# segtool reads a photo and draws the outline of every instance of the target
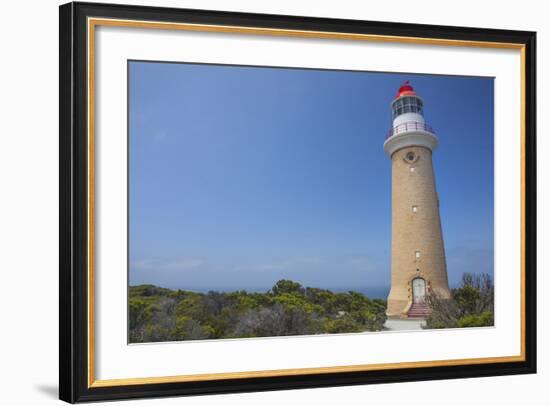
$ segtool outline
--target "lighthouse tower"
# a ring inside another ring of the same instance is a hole
[[[405,318],[410,317],[426,317],[430,311],[426,300],[427,294],[432,293],[444,298],[450,298],[446,265],[445,253],[440,219],[438,194],[436,190],[432,160],[432,154],[438,144],[438,140],[433,130],[425,122],[423,114],[424,101],[414,90],[407,80],[399,89],[391,105],[393,127],[389,132],[384,143],[384,150],[392,162],[392,243],[391,288],[388,298],[387,313],[389,317]]]

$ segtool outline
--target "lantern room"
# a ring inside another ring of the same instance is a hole
[[[432,151],[437,147],[437,139],[433,130],[430,126],[426,124],[423,112],[424,106],[423,100],[414,90],[408,80],[400,86],[391,104],[393,126],[387,133],[384,144],[384,150],[391,156],[396,151],[402,148],[412,146],[421,146],[429,149]]]
[[[417,113],[423,116],[423,104],[422,100],[417,96],[405,96],[397,99],[392,103],[392,119],[394,119],[398,116],[405,113]]]
[[[415,113],[423,116],[423,103],[422,99],[418,96],[408,81],[400,87],[394,100],[392,103],[392,120],[399,116],[406,113]]]

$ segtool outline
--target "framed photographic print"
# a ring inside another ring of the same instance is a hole
[[[300,388],[529,373],[536,372],[536,276],[535,33],[531,32],[69,2],[60,11],[60,398],[69,402]]]

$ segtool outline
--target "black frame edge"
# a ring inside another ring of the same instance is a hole
[[[59,59],[60,67],[59,110],[60,139],[59,144],[59,200],[60,231],[59,242],[59,318],[59,398],[70,403],[105,400],[276,390],[476,377],[536,373],[536,114],[536,32],[411,24],[241,13],[231,12],[89,3],[69,3],[59,7]],[[266,27],[395,35],[518,43],[525,45],[525,150],[526,156],[525,181],[525,240],[526,361],[475,365],[405,369],[382,371],[304,375],[284,377],[235,379],[228,380],[93,388],[87,388],[87,284],[86,275],[87,253],[87,144],[86,18],[91,16]]]
[[[88,390],[87,317],[87,207],[87,112],[86,15],[82,13],[83,4],[69,3],[59,7],[60,32],[59,45],[60,80],[59,89],[59,148],[60,152],[59,163],[59,196],[60,200],[59,213],[59,244],[59,299],[60,303],[59,314],[59,398],[70,403],[78,402]]]
[[[525,124],[525,226],[525,313],[525,328],[526,364],[532,373],[537,373],[537,238],[537,186],[536,151],[537,147],[536,130],[537,117],[536,104],[536,52],[537,36],[535,32],[530,32],[525,41]]]
[[[76,392],[73,379],[75,370],[73,345],[72,300],[72,283],[71,254],[72,250],[71,209],[71,175],[72,155],[71,148],[73,135],[72,131],[73,71],[72,63],[73,59],[73,5],[70,3],[60,6],[59,11],[59,149],[59,243],[59,399],[69,402],[74,402]]]

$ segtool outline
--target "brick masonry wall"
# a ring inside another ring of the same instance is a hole
[[[412,280],[417,277],[425,278],[427,290],[444,297],[450,296],[440,218],[438,198],[435,185],[431,151],[423,147],[412,146],[396,151],[392,156],[392,269],[391,288],[388,300],[387,313],[389,317],[405,317],[412,303]],[[413,205],[418,207],[417,212],[413,212]],[[420,251],[420,257],[416,258],[415,252]],[[410,159],[410,153],[415,155]]]

